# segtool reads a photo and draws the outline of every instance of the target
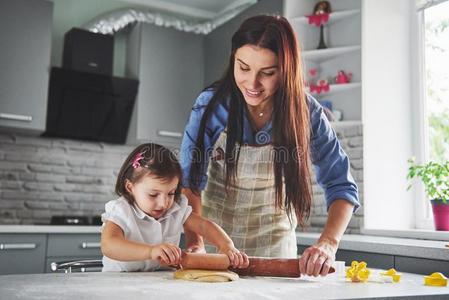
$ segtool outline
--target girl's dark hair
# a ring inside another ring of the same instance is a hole
[[[129,154],[122,166],[117,177],[115,191],[118,195],[126,198],[130,204],[134,204],[134,199],[125,186],[126,180],[128,180],[132,183],[138,183],[145,175],[152,175],[159,179],[170,180],[178,177],[179,181],[175,195],[175,201],[179,200],[181,189],[182,172],[177,157],[168,148],[154,143],[147,143],[138,146]],[[139,154],[141,154],[142,158],[135,161]],[[133,167],[133,163],[136,164],[137,169]]]
[[[200,124],[195,151],[189,176],[190,186],[192,190],[198,193],[201,180],[204,173],[204,163],[207,158],[204,145],[204,137],[208,120],[217,104],[229,100],[229,115],[227,125],[227,137],[225,155],[225,185],[226,189],[235,182],[237,174],[236,165],[239,158],[239,148],[243,141],[243,121],[245,106],[245,100],[235,82],[234,73],[234,63],[236,51],[243,46],[250,45],[268,49],[275,53],[278,58],[280,77],[279,87],[274,96],[274,100],[272,120],[273,128],[272,141],[274,149],[275,203],[277,208],[285,209],[290,217],[294,211],[302,227],[310,215],[312,196],[310,164],[310,128],[309,111],[305,93],[302,70],[300,60],[300,49],[294,32],[290,24],[284,17],[260,15],[246,19],[232,37],[232,47],[228,67],[223,77],[209,87],[215,91],[213,96],[206,108]]]

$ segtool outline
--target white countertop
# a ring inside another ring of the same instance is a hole
[[[449,287],[429,287],[423,285],[423,276],[419,275],[404,273],[400,283],[378,283],[374,282],[360,283],[346,282],[343,276],[316,278],[311,277],[294,279],[290,278],[243,277],[234,282],[224,283],[201,283],[173,279],[173,271],[161,271],[159,272],[110,273],[35,274],[31,275],[8,275],[0,276],[0,298],[9,300],[22,299],[109,299],[131,299],[135,300],[144,299],[184,300],[195,299],[230,299],[234,300],[245,299],[280,299],[284,300],[293,299],[392,299],[449,299]]]
[[[348,234],[343,236],[338,249],[375,253],[423,258],[449,261],[449,248],[446,246],[449,242],[445,241],[438,241],[388,237],[361,235],[354,235]],[[308,246],[313,244],[318,239],[319,235],[318,233],[297,233],[297,243],[302,246]]]
[[[100,233],[101,226],[80,226],[76,225],[69,226],[71,225],[0,225],[0,233],[61,233],[68,234],[75,233],[73,234],[80,233]]]

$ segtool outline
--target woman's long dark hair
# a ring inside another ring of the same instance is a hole
[[[274,96],[273,113],[272,117],[273,129],[272,140],[274,151],[275,203],[277,208],[285,209],[290,217],[294,209],[300,225],[304,226],[310,214],[312,194],[310,167],[310,123],[308,106],[304,89],[303,77],[300,60],[300,49],[294,32],[291,26],[285,18],[280,16],[256,16],[245,20],[232,37],[232,48],[228,67],[222,79],[213,84],[214,94],[207,106],[201,121],[196,143],[196,150],[192,158],[192,164],[189,176],[191,190],[197,191],[203,175],[205,174],[204,163],[207,158],[204,145],[204,137],[207,123],[211,114],[218,103],[229,100],[229,115],[227,125],[227,137],[225,155],[225,185],[227,190],[230,185],[234,184],[237,176],[236,166],[239,158],[239,148],[243,141],[243,119],[245,107],[245,101],[235,82],[234,73],[234,61],[236,51],[244,45],[253,45],[273,51],[278,58],[280,77],[279,87]]]

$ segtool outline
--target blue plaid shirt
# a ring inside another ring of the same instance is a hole
[[[312,97],[308,95],[312,135],[311,136],[311,156],[318,184],[323,188],[328,208],[335,199],[344,199],[352,203],[355,211],[360,206],[357,186],[350,172],[350,166],[348,157],[342,148],[335,132],[328,121],[320,104]],[[182,187],[189,187],[189,173],[191,165],[191,150],[195,148],[200,123],[206,107],[213,95],[214,91],[206,90],[199,95],[194,105],[185,129],[181,146],[180,161],[183,173]],[[226,128],[228,113],[227,103],[219,103],[206,125],[204,144],[206,153],[210,153],[219,136]],[[271,121],[266,123],[258,132],[254,133],[247,116],[245,114],[243,128],[243,143],[249,145],[265,145],[271,142],[272,125]],[[207,182],[207,174],[203,174],[199,189],[203,190]],[[208,163],[209,157],[203,169],[207,170]]]

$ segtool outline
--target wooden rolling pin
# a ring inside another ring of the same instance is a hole
[[[195,269],[218,270],[225,270],[229,269],[234,272],[242,276],[257,276],[280,277],[300,277],[301,274],[299,270],[299,259],[268,258],[260,257],[249,257],[249,266],[243,269],[235,268],[230,268],[230,262],[228,257],[224,254],[210,254],[188,253],[183,253],[181,261],[181,265],[183,269]],[[335,269],[331,267],[328,273],[334,273]]]
[[[215,254],[193,253],[189,253],[183,252],[181,258],[181,262],[180,264],[183,269],[193,269],[216,270],[227,270],[230,266],[230,261],[228,257],[224,254]]]

